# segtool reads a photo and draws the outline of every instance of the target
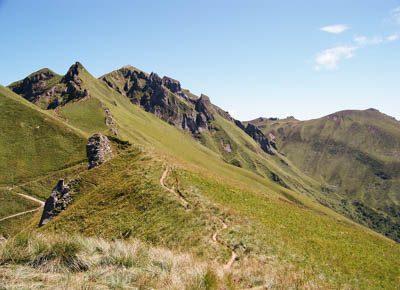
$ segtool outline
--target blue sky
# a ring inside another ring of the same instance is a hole
[[[284,117],[290,115],[303,119],[315,118],[343,109],[364,109],[372,107],[400,119],[400,0],[349,0],[325,1],[319,0],[297,1],[237,1],[233,0],[193,1],[41,1],[0,0],[0,30],[3,38],[0,47],[0,83],[5,85],[43,67],[48,67],[59,73],[64,73],[72,63],[78,60],[96,77],[127,64],[135,66],[149,72],[153,71],[180,80],[183,86],[198,94],[203,93],[208,94],[214,103],[229,111],[236,117],[243,120],[264,116]]]

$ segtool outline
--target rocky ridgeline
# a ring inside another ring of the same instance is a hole
[[[40,70],[30,75],[21,81],[14,83],[9,86],[11,90],[28,100],[46,109],[53,109],[70,101],[84,98],[89,96],[89,93],[86,89],[82,88],[82,81],[80,77],[83,67],[78,61],[75,64],[71,66],[66,75],[62,77],[47,69]]]
[[[113,89],[129,98],[132,102],[141,106],[147,111],[152,113],[167,122],[177,127],[195,134],[199,133],[210,128],[210,122],[214,119],[213,115],[215,114],[213,106],[207,96],[203,95],[199,98],[194,98],[189,96],[182,90],[180,82],[168,77],[161,78],[155,73],[147,74],[131,66],[127,66],[106,75],[100,78]]]
[[[95,167],[111,159],[113,155],[111,145],[109,139],[105,136],[99,133],[97,133],[90,137],[86,146],[87,155],[88,161],[88,168],[90,169]]]
[[[266,136],[255,126],[245,126],[239,121],[235,120],[225,111],[211,103],[209,97],[203,94],[199,97],[192,94],[187,90],[182,89],[180,82],[170,77],[160,77],[155,73],[148,74],[131,66],[126,66],[120,69],[100,77],[109,87],[130,99],[132,103],[139,105],[145,110],[152,113],[172,125],[189,132],[196,137],[204,131],[212,131],[216,129],[213,125],[213,119],[218,115],[237,125],[257,142],[266,153],[273,154],[272,146]],[[62,77],[47,69],[44,69],[32,74],[23,80],[9,86],[12,90],[32,102],[47,109],[54,109],[69,102],[86,98],[91,94],[83,86],[82,74],[84,67],[77,61],[70,68],[66,74]],[[106,116],[105,122],[115,136],[118,132],[116,124],[108,108],[104,108]]]
[[[190,132],[195,136],[206,130],[214,130],[212,122],[217,114],[230,121],[233,122],[259,143],[262,149],[269,154],[273,154],[269,140],[258,128],[253,125],[244,126],[241,122],[233,119],[228,112],[224,111],[211,103],[209,97],[203,94],[199,97],[194,96],[186,91],[182,90],[180,82],[174,79],[165,76],[162,78],[155,73],[148,74],[131,66],[124,67],[99,78],[104,81],[109,87],[126,96],[134,103],[139,105],[149,112],[154,114],[163,120],[179,128]]]
[[[72,202],[72,198],[70,194],[70,186],[62,179],[60,179],[55,186],[52,191],[50,197],[46,200],[43,211],[41,219],[38,226],[43,226],[56,216],[61,212],[66,209],[68,205]]]

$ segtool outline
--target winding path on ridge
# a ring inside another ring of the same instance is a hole
[[[217,217],[216,217],[222,225],[222,227],[214,232],[212,236],[212,241],[221,245],[224,247],[228,248],[231,252],[231,256],[227,263],[223,265],[223,270],[225,271],[229,271],[234,263],[238,257],[234,250],[233,250],[225,243],[220,240],[219,237],[220,232],[228,228],[228,226],[221,218]],[[169,192],[177,196],[181,203],[183,207],[187,210],[189,209],[189,203],[182,194],[175,191],[174,188],[170,188],[165,184],[165,180],[167,177],[170,170],[170,166],[166,166],[166,167],[160,178],[160,185]]]
[[[18,195],[22,197],[23,198],[33,201],[38,204],[40,204],[40,206],[34,209],[26,211],[21,212],[11,215],[1,218],[0,217],[0,222],[10,219],[26,214],[38,211],[39,210],[44,207],[44,202],[34,197],[25,194],[19,193],[15,193]],[[3,187],[0,189],[5,189],[11,192],[14,189],[11,187]]]

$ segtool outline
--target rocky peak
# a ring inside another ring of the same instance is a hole
[[[48,199],[46,200],[41,219],[38,226],[42,226],[48,222],[57,215],[64,210],[65,210],[72,200],[70,193],[70,188],[69,184],[65,183],[64,179],[60,179],[55,186],[52,191]]]
[[[79,75],[83,68],[82,64],[78,62],[76,62],[76,63],[72,65],[62,79],[63,84],[64,83],[67,83],[71,81],[76,83],[79,84],[81,83],[81,78],[80,80]]]
[[[96,133],[89,138],[86,146],[88,162],[89,162],[88,167],[90,169],[95,167],[111,159],[113,155],[111,145],[109,139],[101,133]]]
[[[57,75],[54,72],[47,68],[44,68],[30,75],[23,80],[27,82],[29,82],[27,81],[34,83],[39,81],[43,81],[48,80],[52,78]]]
[[[130,65],[126,65],[115,71],[113,72],[115,73],[119,73],[125,77],[126,78],[128,78],[132,76],[135,76],[139,78],[144,78],[142,79],[149,77],[149,75],[141,70],[137,68]],[[106,76],[100,77],[103,78],[108,75],[104,75]]]
[[[81,73],[84,68],[81,63],[77,62],[72,65],[62,79],[61,82],[66,85],[66,89],[60,94],[63,99],[63,103],[66,103],[70,101],[84,98],[89,96],[89,90],[82,88],[82,80],[80,76]],[[50,105],[50,109],[59,105],[59,101],[57,97],[56,102],[56,106],[53,104]]]
[[[14,83],[9,86],[11,90],[20,95],[26,99],[30,101],[35,101],[38,96],[44,93],[46,89],[48,81],[57,76],[54,72],[46,68],[45,68],[31,74],[25,78],[21,81]]]

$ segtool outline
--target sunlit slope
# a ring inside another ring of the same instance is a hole
[[[221,118],[215,121],[221,132],[220,136],[209,136],[211,145],[207,148],[188,134],[166,123],[150,113],[131,103],[129,99],[112,90],[84,70],[81,75],[83,87],[90,92],[90,97],[82,101],[94,103],[96,109],[105,107],[110,110],[118,130],[118,138],[129,140],[134,146],[103,165],[88,171],[85,167],[65,172],[64,177],[77,180],[78,184],[74,197],[74,201],[68,208],[39,231],[72,234],[77,232],[91,236],[99,235],[109,239],[136,237],[157,245],[163,245],[195,253],[207,261],[215,259],[220,263],[226,262],[230,255],[230,249],[212,241],[213,234],[221,227],[221,218],[229,227],[220,233],[220,239],[240,256],[233,266],[233,275],[240,288],[263,285],[273,273],[272,269],[284,274],[290,285],[326,288],[394,288],[398,285],[400,248],[396,243],[354,223],[315,202],[308,195],[318,194],[318,183],[304,176],[283,155],[269,156],[259,151],[258,144],[235,126]],[[104,115],[90,112],[90,122],[76,121],[87,116],[79,113],[81,100],[67,104],[60,109],[69,107],[69,116],[79,116],[75,118],[60,116],[64,123],[78,127],[88,135],[94,128],[104,120]],[[219,150],[214,150],[217,138],[227,138],[237,144],[237,158],[242,158],[243,164],[253,165],[240,167],[232,165]],[[36,196],[50,191],[58,175],[45,180],[35,181],[23,189]],[[172,167],[166,181],[169,187],[179,191],[191,206],[186,210],[179,201],[179,197],[164,189],[159,182],[166,166]],[[31,229],[36,230],[39,214],[30,221]],[[275,181],[271,179],[272,172],[280,178]],[[47,111],[59,117],[60,112]]]
[[[353,218],[365,224],[398,240],[400,239],[400,220],[396,214],[400,209],[400,122],[373,109],[361,111],[346,111],[338,112],[322,118],[308,121],[299,121],[291,119],[280,120],[257,119],[252,122],[262,128],[266,134],[271,132],[276,135],[279,149],[284,154],[297,166],[318,180],[328,183],[325,195],[321,198],[328,201],[332,196],[338,201],[334,206]]]
[[[273,195],[252,189],[250,183],[247,189],[206,173],[184,169],[175,163],[166,181],[169,186],[180,192],[189,203],[189,209],[184,208],[176,195],[163,189],[159,180],[164,170],[164,160],[153,154],[133,149],[125,152],[99,167],[79,174],[79,183],[73,204],[39,231],[72,234],[78,232],[88,236],[99,236],[107,238],[138,238],[156,245],[161,245],[192,252],[206,260],[216,259],[220,264],[229,259],[229,251],[224,247],[213,242],[211,235],[221,227],[221,218],[229,227],[221,232],[220,239],[239,254],[239,260],[233,265],[233,278],[241,286],[259,286],[271,273],[267,272],[268,267],[279,269],[294,283],[304,286],[311,285],[328,288],[396,288],[400,265],[400,248],[398,244],[375,233],[338,217],[313,210],[295,202],[277,198]]]
[[[42,175],[46,173],[66,167],[85,159],[85,140],[78,132],[46,113],[42,113],[38,108],[6,88],[0,86],[0,184],[16,184],[22,181]]]
[[[117,127],[119,137],[144,146],[169,157],[173,161],[182,162],[195,170],[203,171],[221,178],[228,178],[230,182],[241,184],[245,187],[249,186],[262,191],[268,190],[270,194],[277,194],[293,195],[300,199],[304,197],[280,185],[286,184],[293,189],[302,189],[309,192],[314,191],[318,184],[305,176],[294,167],[282,160],[283,156],[272,157],[263,152],[257,143],[236,126],[221,117],[217,117],[214,121],[219,128],[219,132],[223,132],[223,138],[228,138],[230,142],[236,144],[239,158],[247,157],[247,161],[242,163],[247,165],[242,168],[229,164],[219,150],[212,150],[217,139],[213,136],[209,136],[210,148],[203,146],[201,142],[194,140],[191,135],[168,124],[150,113],[146,112],[138,106],[131,103],[128,98],[112,90],[103,83],[89,74],[83,67],[83,72],[80,76],[84,87],[90,92],[90,96],[100,101],[102,105],[110,110]],[[271,172],[280,177],[283,182],[274,182],[271,178]],[[79,105],[74,106],[79,111]],[[98,116],[99,120],[104,117]]]

